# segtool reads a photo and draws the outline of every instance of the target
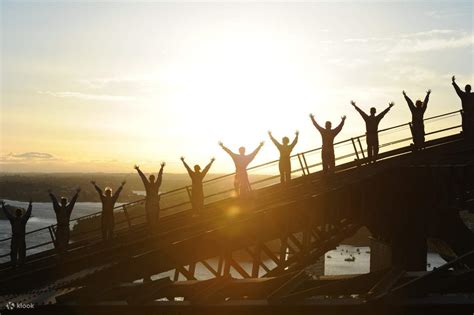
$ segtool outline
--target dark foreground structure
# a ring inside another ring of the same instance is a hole
[[[130,224],[116,231],[116,237],[108,243],[101,242],[99,234],[93,234],[71,245],[67,254],[59,258],[53,249],[28,256],[23,268],[12,270],[8,263],[0,265],[0,307],[9,303],[34,303],[36,311],[57,311],[89,314],[93,312],[123,313],[144,311],[159,314],[200,313],[204,314],[253,313],[348,313],[357,312],[378,314],[386,311],[431,314],[450,312],[471,314],[474,307],[474,235],[464,224],[459,215],[460,211],[474,211],[474,144],[460,133],[427,140],[422,151],[413,152],[411,145],[380,153],[376,164],[364,166],[367,160],[361,151],[353,161],[336,166],[335,173],[329,178],[320,172],[311,173],[306,163],[301,163],[304,176],[293,179],[289,186],[272,185],[254,191],[254,198],[242,200],[231,198],[205,204],[202,217],[193,217],[191,209],[162,217],[158,234],[147,233],[146,224]],[[341,276],[316,276],[310,268],[328,251],[333,249],[363,226],[370,230],[375,243],[385,247],[384,253],[373,246],[371,255],[387,261],[366,274]],[[447,264],[430,272],[426,272],[427,241],[433,241]],[[201,280],[196,273],[197,265],[208,270],[210,277]],[[298,160],[306,162],[305,157],[298,154]],[[250,264],[241,263],[243,256]],[[143,281],[153,274],[152,281]],[[352,140],[355,149],[357,141]]]

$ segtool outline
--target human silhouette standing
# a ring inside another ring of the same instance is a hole
[[[181,160],[187,171],[192,180],[191,201],[193,211],[195,215],[200,215],[204,207],[203,180],[215,160],[213,157],[211,160],[202,171],[200,165],[194,165],[194,172],[185,161],[185,157],[181,157]]]
[[[281,184],[289,184],[291,180],[291,161],[290,156],[293,149],[297,143],[299,135],[298,131],[295,132],[295,137],[291,144],[288,137],[283,137],[281,145],[272,135],[272,131],[268,131],[268,134],[271,140],[279,151],[280,155],[279,164],[280,180]]]
[[[97,186],[95,181],[91,181],[92,185],[94,186],[100,197],[102,204],[101,227],[103,239],[105,241],[113,239],[114,223],[114,207],[117,200],[126,182],[124,180],[121,185],[112,196],[112,190],[110,187],[106,187],[104,192],[100,187]]]
[[[428,103],[431,90],[428,90],[425,97],[424,101],[418,100],[414,104],[411,99],[407,96],[405,91],[402,92],[412,114],[412,133],[414,146],[416,150],[421,149],[424,145],[425,138],[424,119],[423,121],[424,114],[427,108]]]
[[[65,251],[69,243],[70,235],[70,229],[69,225],[70,217],[79,194],[81,188],[78,188],[75,195],[74,195],[69,204],[68,203],[68,199],[65,197],[61,197],[61,203],[59,204],[54,194],[53,195],[50,189],[48,192],[53,204],[53,208],[55,212],[57,220],[56,241],[56,246],[57,250],[61,253]]]
[[[335,165],[334,142],[335,137],[339,134],[343,127],[345,122],[346,116],[342,116],[340,124],[334,129],[331,130],[332,124],[329,120],[325,124],[325,128],[321,127],[316,121],[313,114],[310,114],[310,118],[313,124],[320,133],[322,138],[322,147],[321,154],[323,166],[323,173],[327,174],[334,172]]]
[[[251,189],[248,177],[247,170],[248,165],[250,164],[257,154],[265,142],[261,142],[259,145],[251,154],[245,155],[245,147],[239,147],[239,155],[233,152],[224,146],[222,142],[219,142],[219,144],[225,152],[229,154],[233,160],[236,168],[236,173],[234,181],[234,186],[237,196],[245,196],[252,191]]]
[[[162,181],[163,171],[166,164],[162,161],[161,167],[158,173],[157,177],[155,182],[155,177],[152,173],[148,179],[140,169],[138,165],[135,165],[135,169],[136,169],[144,185],[146,191],[145,206],[147,221],[150,228],[154,227],[154,225],[158,222],[160,209],[159,201],[160,201],[159,193],[159,189],[161,185]]]
[[[375,107],[370,108],[370,115],[368,115],[358,107],[354,101],[350,102],[363,118],[366,124],[366,137],[367,145],[368,159],[369,163],[374,163],[377,159],[379,148],[378,130],[378,126],[381,120],[388,112],[394,105],[394,103],[390,102],[388,107],[377,116]]]
[[[26,230],[26,225],[31,215],[32,209],[32,200],[30,199],[27,210],[24,215],[21,209],[16,209],[15,214],[16,215],[12,215],[7,209],[4,201],[1,202],[2,208],[7,218],[10,222],[12,230],[11,245],[11,250],[10,255],[13,268],[23,264],[26,256],[26,244],[25,240]]]
[[[465,91],[461,90],[455,81],[455,75],[452,78],[452,84],[456,92],[460,98],[462,103],[462,108],[463,112],[462,117],[462,125],[463,131],[467,137],[474,138],[474,93],[471,92],[471,85],[467,84],[465,87]]]

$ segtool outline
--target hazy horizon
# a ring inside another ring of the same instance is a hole
[[[272,130],[277,140],[286,135],[292,138],[296,129],[300,130],[300,139],[294,153],[321,146],[321,139],[307,115],[313,113],[321,124],[330,119],[335,126],[343,115],[347,115],[346,125],[336,141],[365,133],[365,124],[348,102],[353,98],[364,111],[375,105],[380,112],[391,100],[397,104],[381,123],[382,128],[410,121],[410,112],[401,93],[404,89],[413,100],[424,98],[426,90],[433,89],[426,117],[460,109],[460,102],[451,85],[451,76],[456,75],[459,86],[474,82],[473,61],[474,47],[472,1],[356,2],[255,3],[213,2],[209,3],[57,1],[53,2],[3,1],[0,5],[2,21],[0,171],[12,173],[133,173],[133,164],[139,164],[145,172],[158,171],[160,162],[167,161],[165,172],[180,174],[185,172],[178,157],[185,155],[187,163],[204,165],[214,156],[217,160],[210,173],[224,174],[234,172],[232,160],[216,145],[220,139],[233,151],[244,144],[250,152],[264,139],[266,143],[253,165],[278,158],[278,152],[268,138],[266,130]]]

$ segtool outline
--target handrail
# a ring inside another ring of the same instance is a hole
[[[458,110],[430,117],[424,119],[424,122],[440,118],[446,118],[455,114],[460,114],[463,110]],[[135,206],[145,201],[145,197],[141,199],[122,204],[114,207],[114,213],[117,210],[123,209],[123,207]],[[235,172],[223,175],[204,181],[203,185],[215,182],[235,175]],[[347,143],[349,146],[353,140],[363,138],[365,134],[357,136],[334,143],[334,146],[339,146]],[[69,223],[76,222],[92,217],[100,215],[101,211],[86,215],[70,220]],[[296,158],[300,155],[303,155],[319,151],[323,148],[319,147],[291,155],[290,159]],[[251,167],[247,169],[249,171],[265,167],[276,163],[280,160],[273,160],[268,162]],[[178,188],[160,194],[160,198],[178,192],[185,192],[187,186]],[[405,123],[383,129],[378,131],[378,134],[388,131],[407,126],[407,123]],[[36,233],[51,228],[55,228],[58,224],[54,224],[49,226],[27,232],[25,235]],[[188,201],[187,202],[183,202],[160,209],[164,211],[179,207],[191,203]],[[213,197],[231,192],[234,189],[226,189],[224,191],[213,193],[204,197],[205,198]],[[459,125],[431,132],[425,134],[428,135],[458,128],[461,126]],[[257,184],[278,178],[278,176],[270,176],[267,178],[250,183],[253,184]],[[412,137],[383,144],[379,147],[383,147],[411,139]],[[357,152],[337,157],[336,160],[348,158],[357,154]],[[321,163],[306,166],[309,169],[316,166],[321,165]],[[51,241],[46,243],[40,244],[40,247],[54,243]],[[292,173],[305,170],[303,167],[299,169],[293,170]],[[10,238],[1,239],[0,243],[10,240]],[[145,215],[134,216],[133,219],[144,217]],[[34,245],[36,246],[27,248],[28,250],[34,248],[39,247],[39,245]],[[116,222],[119,224],[127,221],[127,220]],[[0,255],[1,258],[9,255]],[[87,232],[95,232],[95,230]]]

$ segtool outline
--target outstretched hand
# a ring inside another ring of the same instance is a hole
[[[124,186],[126,183],[125,179],[123,182],[122,180],[121,186]]]
[[[77,193],[80,193],[81,189],[79,186],[76,190]]]
[[[405,97],[406,95],[406,93],[404,89],[402,92],[402,93]]]
[[[91,182],[92,185],[96,185],[96,183],[93,179]]]
[[[222,141],[219,141],[218,144],[219,146],[223,147],[224,145]]]
[[[394,102],[390,102],[389,104],[389,108],[393,107],[395,104]]]
[[[455,77],[453,74],[452,79],[453,84],[454,83],[456,78]]]
[[[261,148],[264,144],[264,141],[261,141],[259,145]]]
[[[139,166],[137,164],[136,166],[135,164],[134,169],[138,171],[139,170]]]
[[[215,158],[213,156],[211,159],[211,162],[214,162],[215,160]]]
[[[352,102],[350,102],[352,106],[356,107],[354,106],[356,106],[356,102],[352,100],[350,101]]]
[[[271,138],[272,137],[272,133],[269,129],[268,134]]]
[[[309,116],[312,120],[314,120],[314,116],[315,117],[313,113],[310,113]]]
[[[30,197],[29,200],[29,201],[30,206],[33,202],[32,197]]]
[[[184,162],[185,159],[183,155],[182,157],[181,155],[180,160]]]
[[[163,162],[160,164],[162,169],[163,168],[164,168],[166,164],[167,163]]]
[[[346,115],[345,115],[340,118],[342,119],[340,120],[345,121],[346,117]]]
[[[296,137],[297,136],[299,135],[299,131],[297,129],[295,132]]]
[[[426,93],[429,95],[430,93],[431,95],[431,89],[429,89]]]

